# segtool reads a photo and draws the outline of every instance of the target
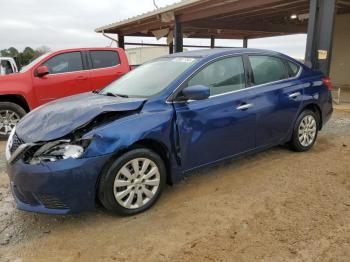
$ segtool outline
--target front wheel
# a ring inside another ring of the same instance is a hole
[[[163,161],[159,155],[148,149],[141,148],[132,150],[119,157],[102,172],[102,176],[99,185],[98,193],[99,199],[105,208],[121,215],[133,215],[145,211],[156,203],[165,185],[166,177],[166,170]]]
[[[316,140],[318,134],[319,126],[319,120],[317,116],[312,110],[306,110],[301,113],[297,119],[293,132],[292,140],[290,142],[290,146],[294,151],[301,152],[309,150],[314,144]]]
[[[6,138],[8,137],[12,130],[19,121],[26,113],[26,111],[20,106],[14,103],[10,102],[0,102],[0,138]]]

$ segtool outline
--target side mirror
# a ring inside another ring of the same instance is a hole
[[[182,90],[182,98],[184,98],[186,100],[202,100],[207,99],[210,95],[210,90],[208,87],[201,85],[194,85],[196,86],[191,86],[187,87]]]
[[[42,66],[38,67],[36,71],[36,75],[39,77],[42,77],[48,74],[49,74],[49,68],[46,66]]]

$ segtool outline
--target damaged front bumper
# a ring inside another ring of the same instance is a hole
[[[21,159],[11,164],[7,164],[7,170],[10,178],[12,191],[18,208],[25,211],[55,214],[65,214],[92,210],[96,209],[96,195],[98,179],[103,167],[113,155],[102,155],[104,156],[76,159],[69,159],[52,162],[47,162],[34,165],[27,164]]]

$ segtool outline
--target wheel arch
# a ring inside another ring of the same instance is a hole
[[[173,180],[171,174],[171,168],[170,153],[167,147],[161,142],[154,139],[142,139],[135,142],[130,146],[116,152],[108,161],[104,166],[101,171],[97,179],[95,186],[95,202],[98,206],[102,204],[98,196],[98,190],[102,175],[105,170],[109,168],[112,163],[118,158],[124,154],[134,149],[143,148],[151,150],[158,154],[164,162],[166,170],[166,182],[169,186],[173,184]]]
[[[321,130],[323,125],[322,111],[321,110],[319,106],[315,103],[311,103],[306,105],[305,105],[300,112],[300,113],[306,110],[310,110],[314,112],[317,116],[320,124],[319,126],[319,130]]]
[[[154,139],[142,139],[135,142],[129,146],[123,149],[116,152],[109,160],[104,166],[98,177],[97,181],[96,182],[96,189],[97,191],[101,178],[101,174],[118,158],[124,154],[134,149],[139,148],[144,148],[152,150],[160,156],[164,162],[166,169],[167,174],[166,183],[170,185],[173,184],[173,180],[171,174],[171,169],[170,154],[168,148],[161,142]]]
[[[135,148],[140,148],[140,147],[149,149],[153,151],[159,155],[162,159],[165,165],[167,174],[167,178],[166,180],[167,184],[172,184],[171,170],[170,153],[166,145],[165,146],[162,142],[152,139],[143,139],[134,143],[127,151],[131,150]]]
[[[30,110],[30,108],[26,100],[22,95],[12,94],[8,94],[4,95],[0,95],[0,102],[11,102],[16,104],[20,106],[28,113]]]

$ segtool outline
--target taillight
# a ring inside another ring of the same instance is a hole
[[[323,83],[328,89],[330,92],[333,88],[333,86],[330,78],[328,77],[326,77],[322,79]]]

